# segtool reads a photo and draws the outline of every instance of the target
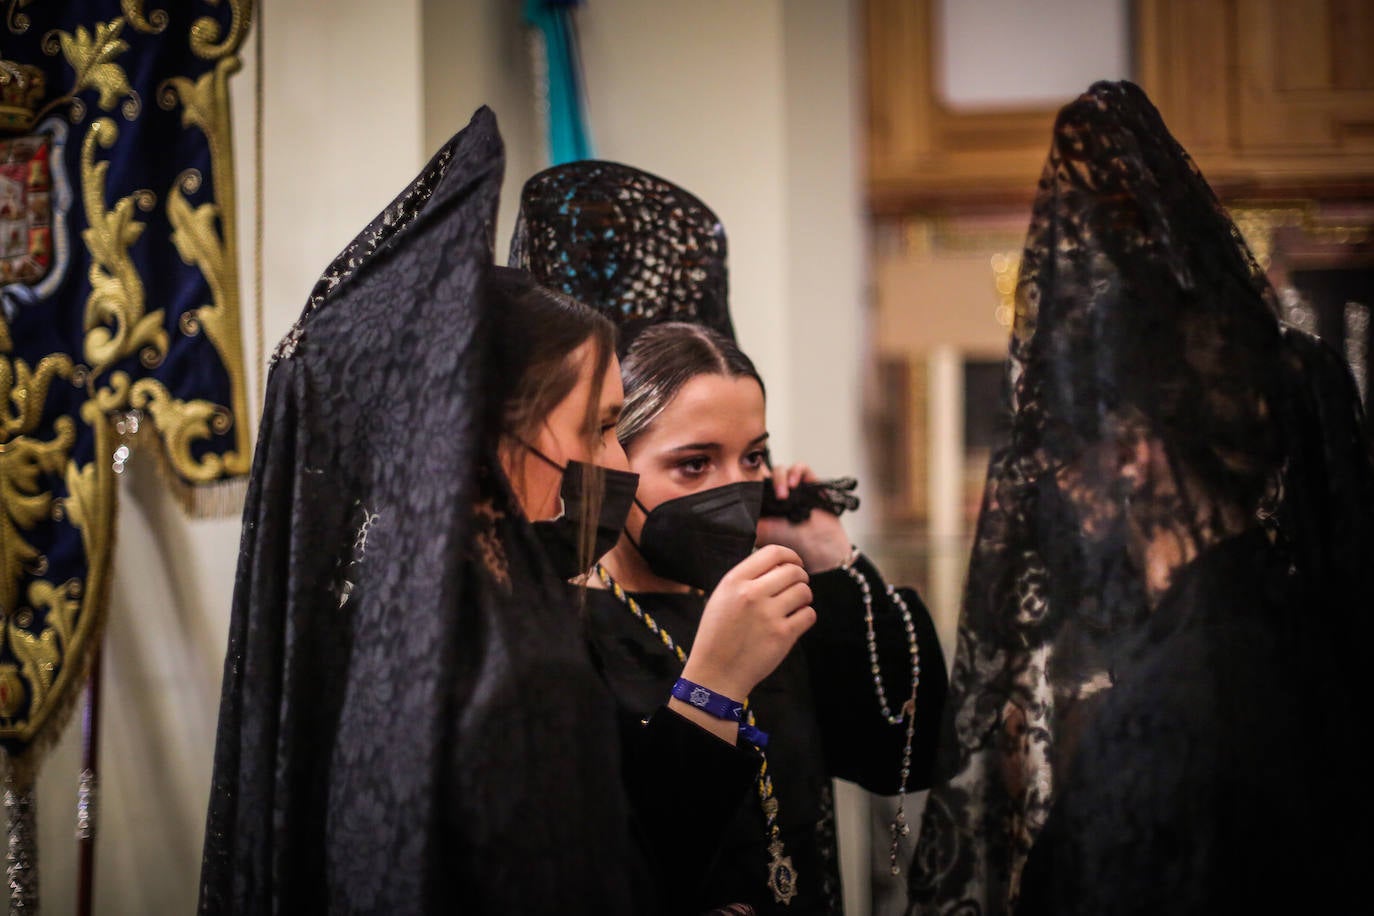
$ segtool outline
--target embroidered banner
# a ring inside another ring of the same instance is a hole
[[[251,0],[194,0],[161,4],[138,0],[6,0],[0,30],[0,507],[0,767],[9,786],[28,788],[42,750],[56,739],[82,688],[106,609],[116,508],[116,480],[135,446],[146,445],[185,507],[195,512],[234,511],[251,456],[238,306],[237,248],[228,86],[251,15]]]

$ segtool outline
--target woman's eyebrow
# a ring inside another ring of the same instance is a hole
[[[705,451],[718,452],[722,450],[722,446],[718,443],[710,442],[704,442],[702,443],[691,443],[678,446],[668,449],[668,453],[675,453],[691,451]]]

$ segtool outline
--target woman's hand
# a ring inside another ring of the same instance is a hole
[[[774,671],[799,638],[816,621],[807,575],[797,554],[784,546],[766,546],[746,558],[723,577],[708,600],[682,677],[738,701],[744,701],[758,682]]]
[[[783,545],[791,548],[799,554],[807,571],[813,574],[837,568],[848,559],[852,545],[838,517],[825,510],[812,510],[807,520],[799,524],[792,524],[784,518],[769,517],[760,519],[758,527],[758,543]],[[778,498],[785,499],[794,487],[803,482],[815,482],[818,477],[807,464],[800,464],[776,466],[772,471],[772,484]]]

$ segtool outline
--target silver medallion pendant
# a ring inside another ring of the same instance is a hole
[[[771,857],[768,873],[768,885],[776,902],[788,906],[796,894],[796,874],[790,856],[783,856],[783,844],[778,840],[774,840],[769,847]]]

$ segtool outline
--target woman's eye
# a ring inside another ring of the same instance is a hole
[[[754,469],[763,466],[768,463],[769,455],[767,449],[762,449],[746,454],[743,459],[743,463],[747,468]]]
[[[709,459],[703,456],[689,458],[679,462],[678,469],[690,474],[700,474],[705,472],[708,467]]]
[[[617,423],[611,423],[601,425],[601,435],[603,439],[609,434],[614,432],[617,427]]]

